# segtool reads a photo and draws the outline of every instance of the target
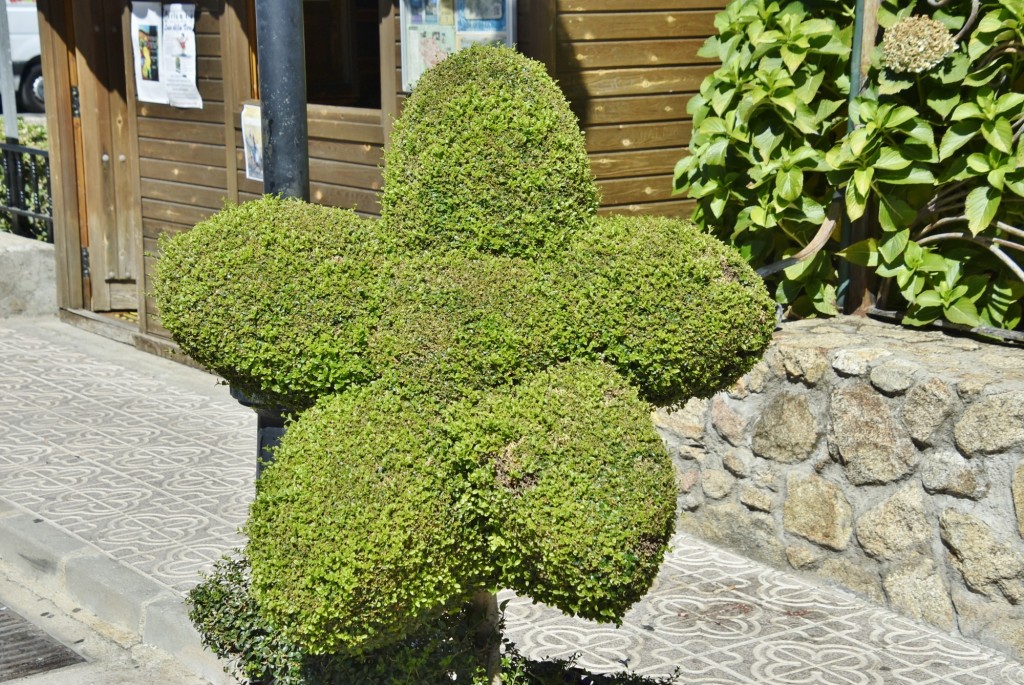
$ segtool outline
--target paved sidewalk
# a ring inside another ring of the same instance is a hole
[[[210,680],[220,681],[219,666],[201,648],[183,613],[182,595],[215,560],[241,543],[238,533],[253,494],[255,415],[235,403],[213,377],[49,319],[0,319],[0,570],[31,581],[37,591],[83,608],[146,643],[161,648]],[[581,665],[600,671],[629,669],[653,676],[680,670],[685,685],[782,684],[820,685],[903,684],[1024,685],[1024,666],[984,647],[948,636],[838,591],[822,588],[679,535],[651,595],[629,613],[622,629],[572,620],[522,599],[513,599],[507,616],[510,633],[529,656],[566,656],[578,650]]]

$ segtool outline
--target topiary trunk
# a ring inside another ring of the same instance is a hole
[[[480,651],[481,661],[485,665],[488,685],[501,685],[501,647],[499,612],[496,594],[484,590],[476,592],[471,604],[470,619],[476,630],[476,645]]]

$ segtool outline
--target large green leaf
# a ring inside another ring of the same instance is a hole
[[[962,102],[952,113],[951,120],[955,122],[967,119],[984,118],[981,107],[975,102]]]
[[[854,264],[869,267],[876,267],[879,263],[878,243],[874,237],[853,244],[844,249],[837,252],[838,256],[847,260]]]
[[[960,102],[960,95],[958,86],[937,88],[930,91],[926,94],[926,103],[929,107],[943,118],[946,118]]]
[[[899,172],[887,173],[883,176],[879,174],[879,180],[884,180],[885,183],[901,185],[910,184],[932,184],[936,181],[930,169],[924,166],[913,166]]]
[[[945,160],[977,135],[979,129],[975,122],[963,121],[954,124],[948,128],[943,136],[939,146],[939,160]]]
[[[982,324],[981,318],[974,303],[968,297],[961,297],[943,310],[945,315],[951,322],[969,326],[977,326]]]
[[[904,251],[909,241],[909,229],[905,229],[888,238],[878,246],[879,252],[883,259],[888,263],[893,263]]]
[[[866,194],[860,193],[857,189],[855,184],[850,183],[846,189],[845,198],[847,213],[852,222],[860,218],[866,210],[867,198]]]
[[[1006,119],[1001,117],[991,121],[987,121],[983,122],[980,129],[983,137],[996,149],[1008,154],[1012,153],[1013,139],[1013,131],[1010,122]]]
[[[803,187],[803,174],[799,169],[779,170],[776,179],[776,187],[778,195],[781,199],[791,202],[796,200],[800,197]]]
[[[866,196],[870,193],[872,180],[874,176],[874,167],[867,167],[854,170],[853,177],[853,185],[857,192],[862,196]]]
[[[882,127],[886,129],[895,129],[900,128],[903,124],[911,122],[919,118],[918,112],[910,106],[899,106],[887,112],[882,123]]]
[[[879,223],[883,230],[889,232],[894,232],[909,228],[917,216],[917,210],[910,206],[899,193],[883,193],[878,196],[879,201]]]
[[[899,151],[890,147],[883,147],[873,164],[874,169],[894,171],[902,170],[911,165],[911,160],[906,159]]]
[[[915,305],[911,305],[902,319],[902,323],[912,326],[925,326],[937,320],[943,313],[942,307],[937,306],[933,307],[920,307]]]
[[[914,304],[921,308],[936,307],[942,307],[943,303],[941,296],[934,290],[923,290],[914,300]]]
[[[968,220],[968,227],[972,234],[976,235],[989,226],[996,214],[1002,197],[998,190],[989,186],[982,186],[971,191],[967,196],[965,202],[965,213]]]
[[[729,141],[723,138],[719,138],[705,147],[702,151],[701,157],[704,163],[721,166],[725,166],[729,147]]]

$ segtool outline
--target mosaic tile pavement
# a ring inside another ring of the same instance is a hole
[[[123,361],[97,359],[77,350],[73,341],[84,333],[70,329],[67,346],[4,327],[0,326],[0,496],[59,526],[172,589],[183,592],[197,583],[199,572],[243,541],[236,531],[244,520],[253,494],[255,415],[232,400],[224,387],[208,374],[145,355],[119,343],[108,343],[123,354]],[[132,360],[171,366],[182,375],[205,379],[206,393],[172,385],[140,372]]]
[[[255,415],[236,404],[210,376],[49,320],[0,320],[0,497],[66,530],[174,590],[183,592],[196,583],[198,573],[242,541],[237,532],[253,495]],[[666,675],[678,668],[685,685],[863,685],[886,684],[1024,685],[1024,667],[995,652],[917,624],[845,593],[821,587],[717,549],[688,536],[679,534],[650,595],[628,613],[622,628],[579,621],[505,592],[509,634],[530,657],[563,657],[579,652],[579,665],[598,672],[630,670],[647,675]]]

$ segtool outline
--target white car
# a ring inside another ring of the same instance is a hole
[[[43,91],[43,80],[40,55],[39,25],[35,0],[6,0],[7,13],[10,31],[11,53],[20,111],[29,112],[44,112]]]

